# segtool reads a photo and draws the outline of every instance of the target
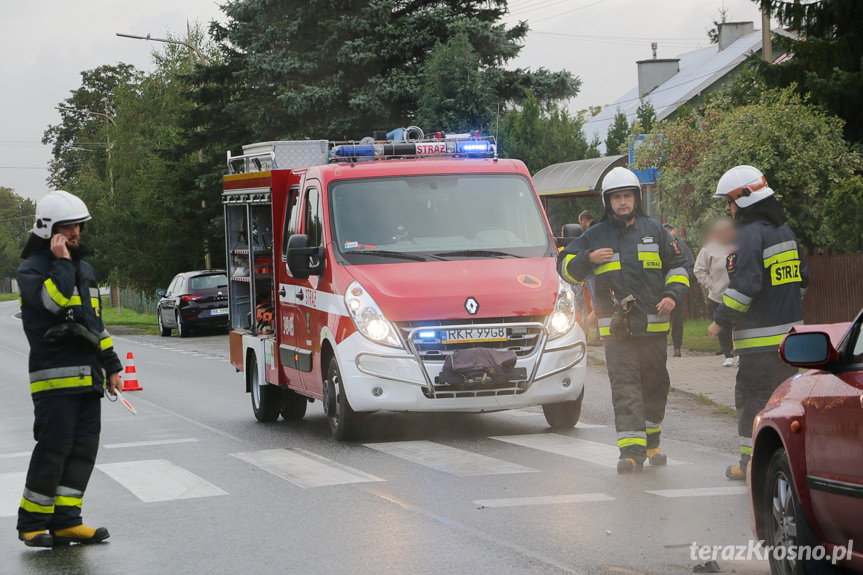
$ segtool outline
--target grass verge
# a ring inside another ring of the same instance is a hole
[[[18,294],[16,293],[0,293],[0,302],[4,302],[8,301],[17,300],[18,298]]]
[[[139,330],[141,334],[154,335],[158,333],[156,314],[151,314],[139,313],[123,307],[119,315],[115,307],[111,307],[102,309],[102,317],[103,321],[106,326],[121,326],[134,329]]]
[[[712,320],[707,318],[688,319],[684,324],[683,347],[687,348],[692,351],[705,352],[713,352],[721,350],[719,344],[712,341],[707,333],[708,326],[712,323]]]

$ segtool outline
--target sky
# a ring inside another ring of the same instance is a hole
[[[50,149],[40,143],[45,129],[61,119],[55,107],[80,85],[80,71],[122,61],[147,71],[151,68],[150,55],[155,43],[116,37],[115,32],[164,37],[165,33],[184,34],[187,20],[205,22],[224,19],[216,1],[208,0],[37,0],[26,2],[0,0],[0,186],[12,187],[19,195],[38,199],[48,191],[46,180]],[[636,60],[651,58],[650,42],[658,42],[658,58],[671,57],[708,45],[706,32],[724,5],[731,21],[754,20],[760,29],[760,14],[753,0],[510,0],[509,23],[527,19],[531,29],[520,56],[509,64],[513,67],[570,71],[582,80],[581,93],[568,104],[571,111],[610,104],[637,83]],[[328,135],[309,135],[326,139]]]

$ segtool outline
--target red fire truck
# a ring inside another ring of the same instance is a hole
[[[223,196],[230,298],[230,355],[233,366],[244,374],[255,417],[262,421],[303,419],[309,402],[321,401],[335,438],[348,440],[362,430],[363,418],[373,412],[487,412],[541,405],[551,427],[574,427],[580,415],[585,371],[585,337],[577,322],[573,291],[557,274],[555,241],[525,165],[521,161],[497,159],[494,141],[473,134],[422,136],[416,130],[341,144],[320,140],[263,142],[243,147],[243,156],[229,156]],[[440,379],[446,358],[462,349],[512,350],[517,367],[507,379],[471,377],[456,383]]]

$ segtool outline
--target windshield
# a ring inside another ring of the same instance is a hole
[[[220,288],[227,288],[227,278],[226,274],[214,274],[212,275],[197,276],[190,278],[189,291],[195,291]]]
[[[541,257],[554,253],[546,225],[535,196],[524,177],[517,175],[470,174],[460,175],[412,176],[339,181],[332,184],[329,194],[334,243],[349,262],[359,264],[450,259],[523,257]]]

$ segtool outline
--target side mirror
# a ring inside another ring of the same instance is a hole
[[[293,277],[299,279],[306,279],[311,275],[322,275],[324,271],[324,247],[320,246],[308,247],[309,237],[304,234],[294,234],[289,238],[287,248],[287,261],[288,267]]]
[[[157,289],[159,290],[156,290],[157,295],[161,297],[165,297],[166,295],[166,291],[162,289]]]
[[[840,357],[839,353],[833,346],[827,333],[820,332],[802,332],[787,335],[780,346],[780,355],[785,362],[792,366],[808,368],[823,368],[829,364],[838,362]]]

